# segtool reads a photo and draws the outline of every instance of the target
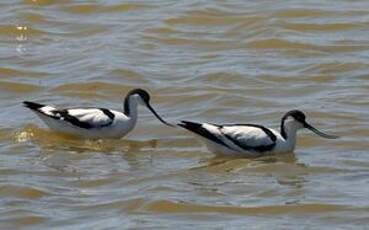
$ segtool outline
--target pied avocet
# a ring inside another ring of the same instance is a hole
[[[173,126],[162,119],[155,111],[150,104],[150,95],[144,89],[134,89],[127,94],[124,101],[124,112],[121,112],[104,108],[80,108],[60,109],[50,106],[28,101],[23,102],[24,106],[32,110],[53,130],[83,138],[95,139],[116,138],[121,138],[131,131],[136,125],[138,113],[137,108],[138,104],[145,105],[160,121],[169,126]]]
[[[200,137],[206,144],[209,150],[216,154],[233,155],[257,156],[274,153],[291,152],[295,149],[297,131],[303,128],[306,128],[325,138],[332,139],[338,138],[338,136],[330,135],[323,133],[307,123],[305,114],[298,110],[293,110],[286,113],[281,119],[280,132],[276,130],[267,128],[263,126],[254,124],[225,124],[221,125],[209,123],[198,123],[187,121],[182,121],[178,125],[190,131]]]

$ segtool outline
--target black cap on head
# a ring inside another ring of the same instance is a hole
[[[138,95],[147,103],[150,101],[150,96],[148,92],[140,88],[136,88],[136,89],[131,90],[127,95],[128,98],[129,96],[137,94]]]
[[[298,110],[292,110],[288,112],[284,115],[283,119],[284,118],[285,119],[290,116],[294,118],[296,120],[304,124],[306,120],[306,116],[305,115],[302,111]]]

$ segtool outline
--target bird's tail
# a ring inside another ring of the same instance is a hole
[[[45,105],[33,102],[27,101],[23,101],[23,105],[28,108],[32,110],[39,111],[40,108],[45,107]]]
[[[177,125],[192,132],[200,136],[223,146],[228,147],[226,143],[225,143],[214,133],[204,127],[203,124],[199,123],[192,122],[188,121],[180,121],[182,122]]]
[[[180,121],[182,122],[177,125],[192,132],[199,135],[209,139],[213,139],[213,134],[211,134],[208,130],[203,127],[201,123],[192,122],[188,121]]]
[[[199,131],[199,130],[203,129],[202,126],[202,124],[194,122],[186,121],[180,121],[182,122],[177,125],[179,126],[193,132],[198,133]]]

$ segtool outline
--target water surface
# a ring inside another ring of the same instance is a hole
[[[176,227],[187,228],[267,229],[365,229],[369,222],[369,75],[369,3],[363,0],[313,1],[144,1],[124,2],[112,0],[101,1],[41,0],[17,0],[0,3],[0,118],[0,229],[73,229],[172,228]],[[63,137],[47,129],[36,116],[21,106],[21,101],[30,100],[62,106],[96,106],[121,109],[125,92],[136,87],[146,88],[152,95],[152,105],[170,122],[186,119],[215,122],[260,123],[277,129],[281,117],[287,110],[300,109],[306,112],[310,123],[325,131],[343,136],[338,140],[322,139],[307,131],[300,132],[297,148],[294,153],[251,159],[213,157],[203,145],[187,132],[163,126],[145,109],[141,107],[138,126],[125,140],[84,141]]]

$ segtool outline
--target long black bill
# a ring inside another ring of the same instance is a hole
[[[151,106],[149,103],[146,103],[147,108],[163,123],[164,124],[171,127],[175,127],[175,126],[163,120],[156,112]]]
[[[331,135],[326,134],[318,130],[309,124],[305,122],[304,127],[309,129],[318,135],[325,138],[330,139],[335,139],[339,138],[339,136]]]

